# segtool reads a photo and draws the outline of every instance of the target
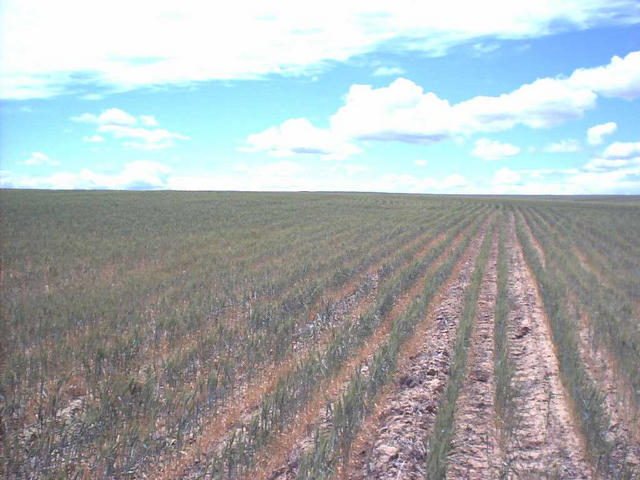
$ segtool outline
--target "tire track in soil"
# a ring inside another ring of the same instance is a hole
[[[313,445],[313,433],[318,426],[328,426],[329,422],[324,412],[327,401],[333,402],[338,399],[348,384],[349,379],[357,365],[367,364],[386,339],[394,322],[408,307],[410,303],[421,291],[428,276],[442,265],[476,222],[475,222],[457,235],[447,248],[417,281],[410,291],[406,293],[397,301],[392,310],[378,330],[350,361],[343,367],[327,389],[323,388],[323,396],[316,396],[312,404],[301,417],[295,426],[281,435],[279,440],[262,456],[268,460],[260,464],[256,471],[244,477],[274,480],[292,479],[296,477],[298,458]],[[480,230],[485,231],[489,221],[488,216]]]
[[[571,411],[560,379],[558,362],[550,330],[535,280],[524,259],[523,252],[515,231],[515,217],[511,215],[506,243],[508,262],[508,282],[507,287],[511,308],[508,314],[509,356],[514,369],[513,377],[515,424],[507,440],[506,459],[509,466],[508,478],[533,479],[549,477],[564,479],[589,479],[594,478],[586,459],[583,443],[574,424]]]
[[[490,254],[478,298],[476,315],[472,327],[465,379],[457,402],[454,420],[455,428],[452,440],[452,446],[446,479],[476,479],[499,478],[502,457],[498,442],[498,429],[494,402],[495,396],[494,351],[494,327],[497,292],[497,268],[498,246],[497,232],[495,232]]]
[[[191,469],[197,470],[203,453],[210,452],[223,442],[230,430],[250,418],[264,396],[274,389],[280,379],[285,377],[299,363],[299,352],[295,351],[272,371],[266,371],[263,376],[238,388],[235,394],[220,407],[213,418],[191,443],[180,452],[180,456],[174,459],[169,465],[162,467],[162,472],[155,478],[164,479],[191,477]],[[367,270],[364,275],[365,279],[362,283],[363,274],[359,276],[357,281],[350,282],[346,285],[331,291],[323,297],[325,302],[332,300],[337,301],[336,315],[340,322],[355,321],[375,300],[380,270],[390,255]],[[446,231],[432,238],[413,257],[406,260],[398,269],[400,270],[410,264],[412,260],[422,258],[446,237]],[[331,337],[331,329],[321,335],[314,348],[315,350],[320,349],[327,345]],[[366,297],[358,297],[359,286],[366,281],[372,282],[372,287]],[[406,248],[411,249],[415,244],[412,240]],[[474,224],[464,229],[465,233]],[[157,466],[154,471],[160,471]]]
[[[362,429],[352,448],[353,455],[348,465],[338,472],[336,478],[353,480],[368,479],[423,479],[426,456],[426,442],[433,428],[441,395],[445,389],[448,378],[450,362],[456,338],[458,320],[463,311],[465,294],[476,266],[476,261],[490,221],[488,218],[481,230],[464,253],[455,269],[431,304],[423,322],[416,329],[415,334],[404,349],[399,361],[394,383],[387,387]]]

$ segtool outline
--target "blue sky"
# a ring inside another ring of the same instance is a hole
[[[640,193],[640,5],[634,1],[502,2],[413,2],[341,2],[302,6],[302,2],[237,2],[222,9],[209,2],[105,2],[10,0],[0,3],[0,186],[15,188],[242,190],[325,190],[445,193],[524,193],[543,194]]]

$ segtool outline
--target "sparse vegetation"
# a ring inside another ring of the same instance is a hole
[[[508,243],[505,239],[509,220],[514,214],[518,242],[540,292],[567,397],[561,400],[571,406],[577,435],[584,435],[593,467],[614,476],[634,478],[633,466],[613,455],[603,388],[586,368],[577,332],[586,313],[590,343],[611,353],[619,380],[631,386],[626,408],[638,412],[640,385],[639,280],[640,244],[635,232],[640,224],[637,200],[537,199],[356,194],[312,194],[65,192],[1,191],[2,239],[0,390],[1,473],[5,478],[137,478],[146,475],[221,478],[267,475],[264,458],[270,454],[287,462],[288,449],[299,448],[300,456],[288,471],[299,478],[355,477],[352,447],[360,442],[383,391],[393,393],[404,348],[437,300],[473,240],[485,235],[467,293],[457,301],[464,301],[445,387],[438,399],[435,428],[428,440],[426,478],[443,478],[449,461],[456,406],[467,365],[467,348],[491,241],[498,241],[497,292],[495,311],[495,413],[500,435],[508,435],[514,427],[512,396],[515,372],[509,356]],[[545,254],[545,267],[539,259],[538,246]],[[638,446],[629,438],[627,451]]]

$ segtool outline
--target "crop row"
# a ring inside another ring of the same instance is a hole
[[[342,396],[330,406],[331,420],[329,428],[319,428],[315,433],[313,445],[310,451],[304,454],[299,463],[297,478],[304,479],[313,479],[326,478],[333,474],[339,462],[348,458],[352,442],[363,419],[373,406],[376,397],[382,388],[392,378],[401,347],[412,335],[417,324],[424,319],[428,306],[443,283],[449,276],[462,254],[467,248],[480,225],[471,230],[455,248],[441,265],[427,278],[422,291],[394,323],[388,337],[368,363],[365,369],[358,367],[352,376]]]
[[[10,334],[22,332],[35,340],[10,343],[26,346],[24,357],[12,349],[7,355],[9,363],[3,382],[4,451],[10,452],[8,470],[43,471],[77,467],[78,471],[111,474],[135,470],[144,458],[157,452],[179,450],[184,435],[198,430],[198,424],[238,386],[238,382],[259,373],[261,365],[276,362],[295,345],[301,348],[314,340],[305,328],[314,305],[318,305],[319,319],[330,316],[331,304],[319,305],[323,293],[354,278],[383,257],[440,226],[451,226],[478,210],[476,206],[461,203],[448,211],[411,212],[402,228],[389,220],[374,230],[368,217],[356,226],[323,224],[328,242],[315,242],[315,252],[305,241],[316,238],[317,230],[310,230],[312,236],[289,249],[298,253],[282,256],[290,261],[299,253],[315,255],[306,262],[295,261],[289,270],[282,263],[274,262],[269,274],[248,281],[251,294],[241,296],[243,314],[224,321],[224,306],[235,301],[230,297],[220,297],[220,283],[210,273],[228,267],[201,261],[208,248],[201,246],[202,255],[192,244],[191,259],[169,260],[147,277],[139,273],[110,289],[91,285],[66,297],[64,288],[46,295],[40,293],[2,303],[11,307],[4,319],[11,321]],[[269,264],[262,246],[253,258]],[[57,318],[68,324],[62,331],[54,326]],[[23,423],[30,414],[38,421],[34,424]],[[181,281],[171,279],[172,271],[179,274]],[[36,340],[41,331],[49,340]],[[74,321],[75,311],[84,317]],[[281,287],[272,288],[274,278]],[[254,274],[248,269],[241,277]],[[16,292],[7,288],[2,295]],[[76,397],[80,402],[67,402]]]

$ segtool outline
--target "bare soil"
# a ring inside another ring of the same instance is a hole
[[[426,455],[426,442],[432,430],[441,395],[445,389],[448,376],[451,356],[456,336],[458,320],[462,312],[465,294],[475,268],[478,254],[488,226],[487,220],[469,247],[425,318],[425,322],[416,329],[416,333],[401,356],[395,382],[382,397],[377,408],[366,423],[354,445],[352,462],[338,474],[336,478],[353,479],[422,479]]]
[[[578,434],[559,374],[558,362],[543,305],[533,276],[524,259],[522,249],[516,236],[514,220],[512,215],[507,238],[508,262],[508,289],[511,308],[508,315],[509,354],[514,370],[512,386],[514,390],[515,424],[508,438],[506,456],[508,467],[508,478],[531,479],[548,477],[566,479],[590,479],[594,477],[585,455],[584,447]]]
[[[536,251],[539,260],[544,268],[546,269],[546,257],[543,249],[539,243],[536,237],[534,236],[529,224],[525,216],[520,212],[519,214],[523,222],[524,228],[525,226],[525,231],[529,239],[533,245]]]
[[[330,426],[330,419],[320,411],[316,419],[310,419],[310,423],[306,427],[306,433],[293,443],[289,443],[287,451],[280,450],[280,460],[271,462],[259,469],[258,478],[267,478],[271,480],[295,479],[298,460],[303,452],[311,448],[313,444],[313,432],[316,427],[326,428]],[[456,236],[456,237],[428,270],[426,274],[415,284],[413,288],[399,299],[392,311],[384,322],[382,328],[360,353],[360,365],[369,361],[386,338],[394,322],[416,297],[424,287],[424,283],[428,275],[440,266],[457,246],[472,226],[470,226]],[[347,386],[347,375],[337,389],[329,391],[324,390],[324,397],[334,402]],[[349,374],[353,372],[353,365],[344,373]],[[363,370],[364,375],[368,373]],[[486,222],[483,231],[486,227]]]
[[[447,475],[448,479],[478,479],[499,478],[502,456],[499,448],[495,406],[494,339],[495,310],[497,291],[497,268],[498,246],[497,238],[495,236],[479,294],[476,314],[471,333],[465,379],[456,405],[455,428]]]
[[[242,386],[230,401],[218,411],[215,417],[208,422],[203,432],[172,464],[165,468],[162,478],[194,478],[198,476],[208,452],[215,452],[222,446],[232,429],[249,420],[258,407],[262,397],[272,391],[279,379],[284,378],[300,360],[301,345],[294,349],[295,354],[281,362],[276,368],[261,375],[251,384]],[[341,370],[336,379],[324,385],[323,394],[317,402],[313,401],[301,412],[295,418],[287,432],[281,434],[265,449],[267,453],[258,460],[261,465],[260,470],[269,470],[289,447],[311,428],[311,419],[316,418],[324,405],[325,396],[337,395],[345,381],[342,377],[347,377],[357,365],[373,354],[386,335],[393,321],[398,315],[400,306],[396,305],[385,322],[369,344],[365,345]],[[332,323],[356,322],[361,314],[375,301],[378,285],[379,271],[383,264],[382,260],[366,272],[364,282],[374,283],[366,297],[358,296],[358,284],[353,282],[330,292],[324,297],[324,301],[337,301],[333,311]],[[441,234],[428,241],[416,254],[414,259],[423,258],[433,248],[444,240],[445,235]],[[314,350],[322,349],[330,340],[330,331],[326,331],[315,343]],[[402,301],[407,302],[411,294],[404,294]],[[413,259],[408,259],[401,268],[408,265]],[[408,249],[415,245],[412,241]]]
[[[587,313],[582,313],[579,328],[579,348],[581,357],[586,366],[587,373],[596,384],[603,395],[602,407],[610,420],[608,432],[608,438],[613,444],[611,467],[613,471],[620,471],[624,470],[636,472],[636,478],[640,478],[640,412],[635,404],[632,387],[621,377],[615,360],[604,344],[594,342],[593,337],[589,332],[589,319]],[[577,308],[574,301],[572,308]]]

